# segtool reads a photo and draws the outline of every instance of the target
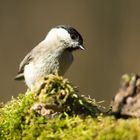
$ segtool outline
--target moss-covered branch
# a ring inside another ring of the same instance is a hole
[[[0,139],[3,140],[37,140],[50,140],[54,139],[59,140],[69,140],[73,139],[80,140],[125,140],[139,140],[140,138],[139,134],[140,130],[140,119],[136,118],[124,120],[125,119],[116,119],[112,116],[106,116],[100,111],[100,107],[94,100],[87,97],[78,95],[78,90],[67,80],[62,78],[57,75],[50,75],[44,78],[37,82],[34,88],[30,91],[25,94],[21,94],[16,98],[10,99],[12,100],[5,104],[1,104],[0,113]]]

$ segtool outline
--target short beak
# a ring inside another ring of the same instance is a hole
[[[83,45],[79,45],[79,47],[81,50],[85,50],[85,49]]]

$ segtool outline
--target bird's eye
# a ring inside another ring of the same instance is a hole
[[[77,37],[77,36],[73,34],[72,36],[71,34],[71,37],[74,41]]]

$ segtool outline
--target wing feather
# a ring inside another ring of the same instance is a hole
[[[24,75],[23,72],[24,74],[24,69],[25,65],[28,65],[32,59],[31,52],[27,54],[20,64],[18,73],[15,78],[15,80],[23,80],[24,79]]]

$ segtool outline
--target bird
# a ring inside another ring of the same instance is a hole
[[[38,80],[42,77],[44,77],[50,74],[54,74],[57,73],[62,76],[63,76],[72,63],[74,59],[73,56],[73,52],[77,50],[85,50],[85,48],[83,44],[83,39],[81,35],[74,27],[67,25],[59,25],[57,26],[52,28],[48,33],[43,41],[42,41],[30,51],[20,63],[18,72],[15,78],[15,80],[24,80],[28,88],[31,89],[37,81]]]

